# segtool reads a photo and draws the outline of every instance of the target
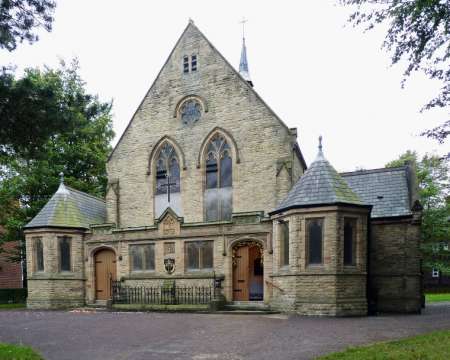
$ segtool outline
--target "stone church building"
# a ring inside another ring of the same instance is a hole
[[[174,281],[177,286],[211,285],[214,279],[221,280],[221,291],[227,302],[263,302],[272,309],[302,314],[339,316],[366,315],[370,311],[419,312],[421,308],[421,275],[419,245],[420,205],[416,200],[415,170],[410,167],[368,170],[339,174],[326,159],[320,142],[317,158],[307,167],[299,146],[296,129],[287,127],[255,91],[249,75],[245,44],[242,49],[239,71],[235,70],[190,20],[107,162],[108,182],[106,199],[100,199],[66,186],[62,180],[58,190],[41,211],[25,228],[26,238],[29,294],[28,308],[50,308],[80,306],[111,298],[110,280],[117,280],[126,285],[161,286],[168,281]]]

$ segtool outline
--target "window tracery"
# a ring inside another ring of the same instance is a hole
[[[173,145],[168,142],[164,142],[155,160],[156,164],[155,179],[155,218],[157,218],[170,206],[180,217],[181,215],[180,172],[180,165],[178,156]]]
[[[206,174],[205,199],[206,221],[230,220],[232,211],[232,164],[231,149],[225,137],[220,134],[215,134],[211,139],[207,145],[206,150],[205,170]]]

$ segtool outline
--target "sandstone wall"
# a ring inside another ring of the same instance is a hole
[[[185,169],[181,171],[181,188],[184,222],[200,222],[204,220],[203,192],[204,180],[204,162],[197,163],[202,151],[201,145],[214,128],[221,127],[235,142],[238,149],[233,149],[233,212],[241,212],[262,210],[267,212],[274,208],[287,191],[277,191],[277,160],[287,159],[294,164],[294,173],[289,176],[289,188],[292,184],[292,178],[297,177],[303,171],[293,153],[293,137],[291,132],[262,101],[259,97],[206,40],[192,23],[182,37],[137,111],[107,164],[109,181],[119,180],[120,196],[120,227],[130,227],[152,225],[154,220],[154,205],[153,200],[154,178],[153,164],[149,164],[150,154],[160,139],[167,135],[176,142],[183,154],[177,154],[185,159]],[[207,110],[198,122],[186,126],[176,115],[177,104],[187,95],[195,95],[202,99]],[[182,60],[185,54],[197,54],[198,71],[183,75]],[[112,190],[107,192],[108,222],[116,222],[117,216],[114,203],[117,196]],[[286,180],[282,180],[282,186],[286,189]]]
[[[421,276],[420,261],[421,257],[420,250],[420,226],[409,219],[393,221],[372,221],[371,236],[371,290],[377,305],[377,310],[381,312],[420,312],[421,306]]]

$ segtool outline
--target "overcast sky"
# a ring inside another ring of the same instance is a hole
[[[22,44],[12,53],[0,52],[0,64],[16,64],[20,73],[25,67],[46,65],[57,66],[59,57],[68,60],[77,56],[81,66],[81,74],[90,92],[96,93],[104,100],[114,99],[114,127],[116,134],[115,144],[188,22],[189,17],[225,57],[238,69],[241,44],[241,17],[247,18],[246,35],[250,73],[256,90],[289,127],[297,127],[300,147],[309,165],[316,155],[318,135],[323,134],[325,155],[339,171],[381,167],[408,149],[415,149],[421,154],[435,151],[440,154],[448,152],[448,142],[443,146],[417,135],[424,129],[434,127],[449,116],[441,110],[420,114],[420,107],[435,94],[438,85],[418,75],[408,81],[405,89],[400,88],[403,66],[390,67],[389,56],[381,47],[384,34],[383,29],[366,33],[345,23],[350,9],[339,6],[334,0],[284,1],[217,1],[205,0],[173,1],[58,0],[52,33],[42,33],[40,41],[32,45]]]

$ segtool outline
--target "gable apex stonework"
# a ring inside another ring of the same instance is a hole
[[[229,69],[246,89],[255,96],[270,113],[287,131],[289,133],[290,129],[272,109],[260,96],[256,91],[240,73],[226,59],[214,46],[190,19],[188,24],[177,41],[155,79],[134,113],[129,122],[109,156],[108,163],[114,155],[131,125],[138,112],[140,111],[154,89],[164,70],[170,63],[173,56],[176,51],[188,38],[192,38],[196,35],[205,41],[215,55],[217,55],[220,60],[224,62]],[[204,102],[205,108],[205,112],[208,112],[209,108],[205,99],[200,94],[190,94],[182,96],[183,97],[174,108],[173,111],[176,118],[178,105],[182,102],[184,98],[193,95],[198,96],[206,102]],[[201,58],[200,60],[200,67],[201,65]]]

